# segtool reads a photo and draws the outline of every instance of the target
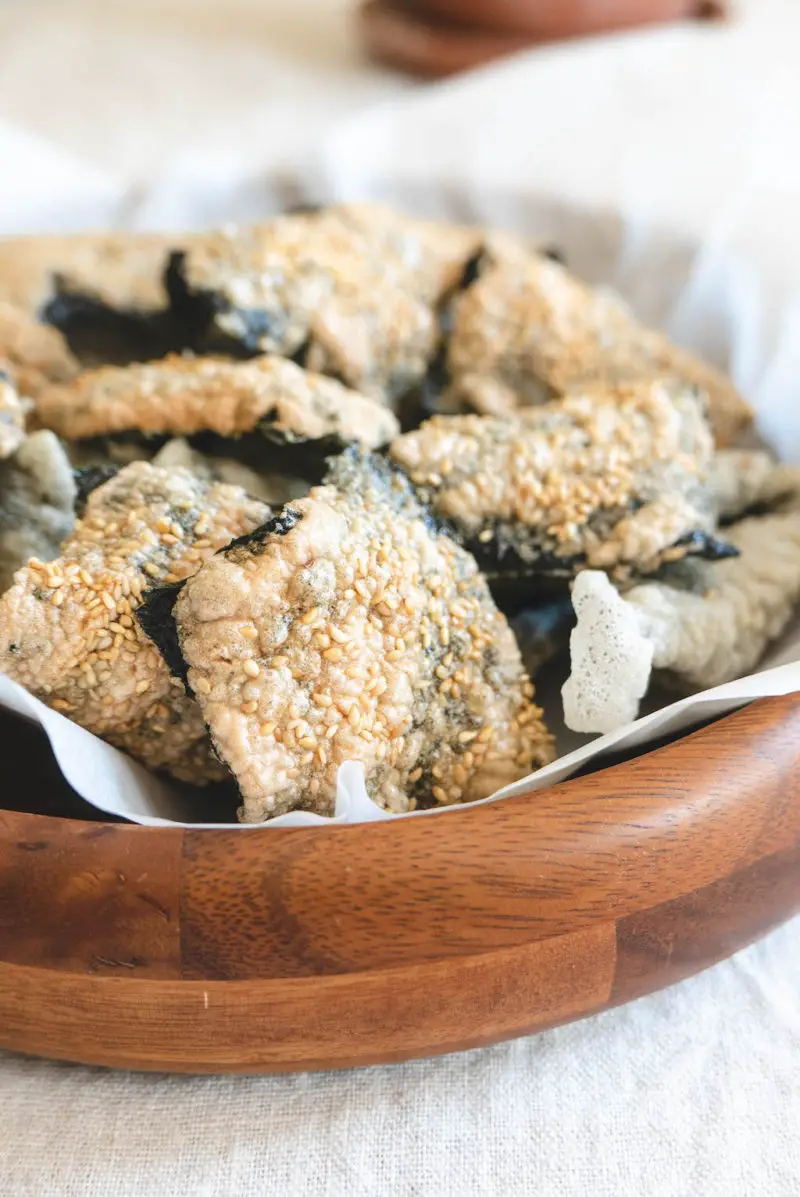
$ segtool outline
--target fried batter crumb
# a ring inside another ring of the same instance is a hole
[[[714,451],[702,397],[694,389],[655,381],[612,387],[594,386],[556,401],[499,418],[480,416],[438,416],[393,442],[389,451],[442,517],[451,520],[471,545],[498,559],[511,551],[534,570],[567,574],[582,566],[647,572],[693,548],[695,534],[714,531],[714,500],[706,480]]]
[[[226,439],[241,436],[267,420],[271,432],[290,440],[316,440],[332,437],[374,448],[388,442],[400,430],[394,415],[379,402],[349,390],[336,381],[305,371],[290,361],[268,356],[246,361],[231,361],[221,358],[172,355],[161,361],[118,367],[109,366],[85,372],[71,385],[49,388],[40,398],[37,411],[39,422],[70,440],[118,434],[134,430],[149,436],[186,436],[209,430]]]
[[[380,461],[348,454],[337,460],[328,483],[285,508],[278,518],[209,561],[183,588],[173,610],[190,685],[199,702],[217,750],[239,781],[243,800],[240,819],[251,824],[298,807],[333,813],[338,766],[348,760],[363,762],[370,796],[382,807],[395,812],[480,799],[552,759],[553,747],[509,626],[495,607],[473,558],[431,524],[404,479]]]
[[[455,301],[448,360],[452,380],[450,402],[460,401],[480,413],[501,415],[520,407],[544,402],[578,385],[615,382],[668,375],[704,389],[710,398],[710,416],[718,444],[729,445],[752,422],[752,412],[724,373],[669,341],[664,335],[641,326],[619,298],[607,291],[588,287],[556,262],[532,254],[504,260],[485,273]]]
[[[46,563],[34,558],[17,573],[11,589],[0,599],[0,669],[46,703],[89,730],[134,755],[152,768],[165,770],[182,779],[199,782],[217,779],[223,772],[211,751],[200,712],[133,618],[145,592],[151,585],[184,579],[220,547],[267,519],[270,509],[231,486],[201,482],[185,470],[166,471],[135,462],[89,495],[85,512],[57,559]]]

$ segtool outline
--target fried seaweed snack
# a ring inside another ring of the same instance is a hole
[[[672,344],[664,335],[640,325],[620,299],[608,292],[590,288],[557,263],[532,253],[490,265],[454,302],[447,364],[451,378],[449,403],[461,403],[483,414],[499,415],[548,400],[578,386],[600,382],[609,383],[668,375],[704,389],[710,398],[710,417],[718,445],[729,445],[751,422],[753,413],[724,374],[691,353]]]
[[[335,376],[363,393],[393,401],[424,376],[441,337],[436,305],[458,282],[481,237],[476,230],[410,220],[384,209],[364,206],[285,216],[266,224],[208,234],[173,260],[167,278],[174,308],[188,326],[194,324],[196,342],[248,354],[269,353],[296,358],[310,369]]]
[[[10,378],[4,371],[0,370],[0,460],[7,458],[17,450],[24,440],[25,436],[26,410]]]
[[[475,416],[437,417],[391,443],[391,455],[407,472],[440,517],[450,520],[491,575],[569,577],[586,566],[611,571],[621,580],[692,554],[715,558],[733,551],[712,536],[715,523],[714,498],[706,480],[714,450],[701,395],[691,388],[644,381],[634,386],[599,387],[502,418]]]
[[[710,587],[704,595],[682,591],[659,582],[642,582],[621,597],[603,574],[587,571],[576,580],[573,597],[578,622],[571,638],[571,675],[562,689],[566,726],[581,732],[609,732],[637,717],[640,700],[647,690],[653,668],[663,671],[660,677],[683,692],[702,691],[744,675],[756,666],[767,648],[787,628],[800,598],[800,509],[787,510],[744,519],[728,529],[740,556],[710,567]]]
[[[51,431],[38,431],[25,438],[17,451],[0,464],[0,594],[11,585],[14,573],[33,555],[47,562],[58,555],[60,545],[73,530],[77,495],[75,475],[62,445]]]
[[[182,331],[169,312],[163,277],[170,252],[191,243],[191,236],[134,232],[6,238],[0,241],[0,298],[58,327],[77,354],[96,361],[121,361],[160,356],[183,345]]]
[[[72,720],[135,756],[154,769],[164,769],[183,779],[201,783],[219,777],[222,771],[212,755],[200,713],[132,617],[149,586],[185,578],[221,546],[264,521],[270,510],[232,486],[203,483],[184,470],[166,471],[135,462],[89,495],[85,513],[57,559],[46,564],[33,559],[16,574],[13,586],[0,600],[0,670]]]
[[[138,431],[146,436],[187,436],[208,431],[224,438],[237,438],[259,427],[279,442],[325,441],[343,443],[358,442],[372,449],[387,443],[400,430],[396,419],[384,405],[351,391],[335,381],[303,370],[292,362],[276,357],[261,357],[248,361],[172,356],[160,361],[123,367],[104,367],[83,373],[72,385],[51,388],[42,395],[36,409],[39,423],[72,440]]]
[[[549,761],[554,753],[510,628],[495,607],[473,559],[429,521],[404,479],[379,459],[346,454],[334,466],[328,483],[284,509],[280,516],[209,561],[181,590],[173,612],[189,683],[201,707],[217,751],[237,777],[244,802],[239,818],[254,823],[297,807],[333,814],[338,766],[346,760],[362,761],[372,799],[391,812],[477,800]]]
[[[35,399],[43,388],[52,384],[67,382],[76,376],[80,367],[60,333],[55,329],[41,323],[23,309],[0,301],[0,362],[14,380],[21,395]]]

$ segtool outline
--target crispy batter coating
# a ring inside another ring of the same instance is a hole
[[[198,477],[208,481],[216,480],[240,487],[252,497],[260,499],[272,508],[280,508],[291,500],[305,495],[310,488],[310,483],[298,476],[253,469],[237,459],[204,454],[193,448],[188,441],[179,438],[168,441],[152,458],[153,464],[166,469],[187,468]]]
[[[202,709],[216,747],[239,781],[244,803],[239,817],[252,823],[298,807],[333,813],[338,765],[347,760],[363,761],[369,791],[376,802],[393,812],[478,799],[550,760],[554,752],[510,629],[494,605],[473,559],[430,523],[403,479],[378,460],[348,455],[337,460],[330,482],[289,506],[271,523],[208,562],[183,588],[173,610],[181,649],[188,666],[188,679]]]
[[[725,520],[734,520],[756,508],[774,509],[800,495],[800,467],[775,462],[765,451],[726,450],[716,453],[713,460],[710,481],[716,500],[719,518]]]
[[[270,510],[232,486],[204,483],[186,471],[164,471],[145,463],[134,463],[90,494],[84,515],[57,559],[45,564],[35,558],[17,573],[13,586],[0,600],[0,669],[44,701],[84,727],[137,756],[149,766],[198,783],[216,778],[223,772],[211,754],[201,714],[132,617],[145,592],[151,585],[186,578],[220,547],[264,521]]]
[[[43,388],[51,384],[69,382],[80,371],[78,363],[69,350],[64,339],[57,330],[39,322],[22,308],[0,301],[0,361],[14,380],[20,395],[35,399]]]
[[[118,367],[109,366],[85,372],[71,385],[51,388],[41,395],[37,410],[38,422],[70,440],[109,435],[136,430],[147,435],[186,436],[209,430],[225,438],[236,438],[267,420],[271,431],[290,440],[318,440],[331,437],[375,448],[388,442],[400,431],[396,418],[383,404],[346,389],[336,381],[305,371],[290,361],[276,357],[261,357],[246,361],[172,355],[161,361]]]
[[[163,274],[169,252],[191,243],[192,237],[171,234],[118,232],[69,235],[40,235],[0,239],[0,299],[36,314],[52,296],[55,284],[67,292],[89,296],[113,309],[147,311],[164,308],[167,300],[163,282]]]
[[[0,460],[7,458],[18,449],[25,437],[26,408],[10,378],[5,372],[0,372]]]
[[[366,394],[393,399],[424,376],[441,334],[434,306],[457,284],[465,264],[480,243],[480,234],[474,230],[410,220],[382,208],[359,206],[282,217],[267,224],[219,232],[200,239],[175,266],[173,299],[179,307],[189,296],[207,300],[215,330],[251,351],[293,356],[301,351],[309,369],[336,376]]]
[[[751,423],[753,413],[724,374],[661,335],[638,324],[621,300],[608,292],[586,286],[559,264],[533,254],[504,260],[481,275],[454,303],[453,329],[448,352],[448,364],[452,380],[450,402],[458,401],[484,414],[501,415],[525,406],[541,403],[576,386],[597,382],[617,382],[666,374],[706,390],[710,401],[710,416],[718,445],[729,445]]]
[[[60,545],[71,533],[74,523],[76,488],[74,473],[62,445],[54,434],[48,431],[40,431],[27,436],[15,453],[0,464],[0,594],[11,585],[14,573],[33,555],[46,562],[58,555]]]
[[[701,396],[693,390],[658,381],[611,387],[597,386],[556,401],[500,418],[477,416],[436,417],[392,443],[390,453],[434,504],[437,514],[453,522],[466,539],[499,560],[510,551],[533,571],[567,575],[584,566],[613,570],[647,572],[698,547],[694,533],[711,533],[715,524],[713,499],[706,480],[714,450]]]

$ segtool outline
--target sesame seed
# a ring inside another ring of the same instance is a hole
[[[193,682],[193,689],[202,695],[209,695],[211,692],[211,686],[207,678],[201,676]]]
[[[240,709],[241,713],[245,715],[253,714],[257,710],[258,704],[254,700],[241,704]]]
[[[337,647],[333,647],[324,651],[323,656],[328,660],[334,663],[340,662],[343,658],[343,652],[341,648]]]
[[[249,677],[256,678],[260,675],[260,669],[258,665],[254,660],[248,659],[243,664],[244,673]]]

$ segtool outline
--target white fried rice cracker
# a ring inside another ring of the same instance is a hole
[[[647,683],[650,667],[667,672],[669,680],[686,690],[705,690],[744,675],[754,668],[770,643],[783,633],[800,598],[800,510],[796,505],[789,510],[743,519],[726,530],[732,543],[740,550],[740,557],[709,566],[710,589],[704,594],[694,594],[654,582],[641,583],[620,597],[602,575],[582,574],[574,585],[581,588],[574,601],[579,623],[573,634],[572,674],[564,690],[567,725],[578,731],[609,731],[635,717]],[[618,680],[617,689],[609,688],[609,676]]]
[[[149,436],[186,436],[209,430],[226,439],[241,436],[267,420],[271,431],[287,440],[318,440],[334,437],[343,442],[358,442],[371,449],[383,445],[399,432],[397,420],[383,404],[347,389],[334,380],[305,371],[290,361],[276,357],[260,357],[244,362],[212,357],[188,357],[175,354],[160,361],[86,371],[70,385],[49,388],[40,397],[36,413],[40,424],[71,440],[118,434],[135,430]]]
[[[50,431],[39,431],[28,436],[13,455],[0,464],[0,593],[11,585],[15,571],[33,555],[46,562],[58,555],[60,545],[70,534],[74,525],[76,486],[72,467],[58,438]]]
[[[459,283],[466,263],[482,242],[480,231],[412,220],[383,208],[347,206],[310,214],[284,216],[263,225],[231,229],[202,237],[174,264],[173,301],[178,308],[188,298],[206,302],[215,331],[249,350],[289,356],[301,354],[307,368],[335,376],[364,393],[390,399],[402,394],[423,377],[440,339],[437,305]]]
[[[9,376],[2,368],[3,363],[0,361],[0,460],[7,458],[19,448],[25,438],[26,408]]]
[[[494,605],[472,558],[430,524],[404,481],[384,463],[347,454],[334,465],[331,482],[292,504],[271,524],[208,562],[183,588],[173,611],[190,684],[202,709],[218,752],[238,779],[243,799],[240,819],[254,823],[297,807],[333,814],[338,766],[348,760],[363,762],[370,796],[387,810],[407,811],[419,804],[449,804],[482,798],[552,759],[553,744],[533,697],[512,632]]]
[[[450,521],[483,558],[500,560],[509,551],[535,571],[566,576],[585,566],[625,573],[647,573],[696,549],[696,534],[711,534],[715,523],[714,500],[706,481],[714,449],[702,398],[694,389],[660,381],[610,387],[595,386],[553,402],[502,417],[470,416],[438,416],[393,442],[389,451],[442,517]]]
[[[711,418],[718,444],[729,445],[751,423],[752,413],[729,379],[719,370],[672,343],[662,334],[641,326],[618,297],[606,291],[589,288],[559,264],[532,253],[501,261],[480,275],[454,302],[452,334],[449,343],[450,402],[459,402],[479,412],[498,415],[555,397],[575,386],[595,382],[615,382],[668,374],[708,392]]]
[[[164,769],[185,780],[204,782],[219,777],[223,772],[210,750],[201,714],[133,618],[143,594],[152,585],[186,578],[220,547],[264,521],[270,510],[232,486],[204,483],[186,471],[166,471],[136,462],[90,494],[84,514],[57,559],[46,564],[34,559],[18,572],[11,588],[0,600],[0,669],[53,708],[156,769]]]
[[[57,330],[41,323],[22,308],[0,301],[0,364],[12,376],[20,395],[35,399],[43,388],[52,384],[68,382],[75,377],[79,369],[78,363],[68,348],[64,339]]]

